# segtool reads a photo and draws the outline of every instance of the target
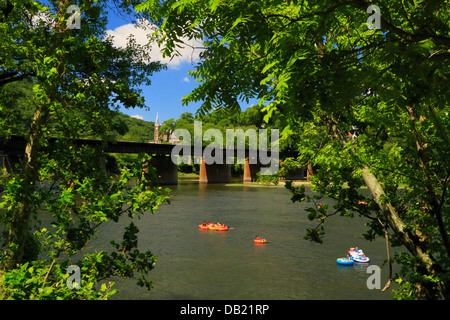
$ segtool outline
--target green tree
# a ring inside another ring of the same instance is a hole
[[[397,298],[449,298],[450,261],[448,184],[449,178],[449,99],[448,80],[450,55],[449,8],[447,1],[377,1],[381,29],[370,29],[368,21],[378,18],[366,12],[371,2],[362,0],[309,2],[268,0],[252,1],[235,0],[231,1],[182,0],[161,2],[147,1],[137,6],[137,10],[147,14],[160,28],[155,34],[164,46],[164,53],[169,56],[177,53],[176,49],[186,37],[203,40],[202,60],[190,74],[202,83],[184,98],[184,103],[203,101],[198,113],[205,113],[215,108],[238,109],[240,99],[258,99],[268,122],[276,113],[280,116],[278,124],[283,126],[282,138],[299,137],[296,147],[302,158],[318,169],[312,187],[319,194],[312,197],[303,189],[291,187],[294,201],[313,201],[324,196],[337,200],[333,208],[310,207],[308,216],[319,221],[318,227],[307,231],[307,238],[319,241],[323,235],[325,219],[334,215],[350,216],[361,215],[368,218],[368,236],[385,235],[394,243],[402,244],[409,252],[397,258],[404,268],[396,278],[400,284]],[[364,185],[370,190],[371,197],[366,199],[357,191]],[[312,141],[306,146],[301,140]],[[349,138],[348,132],[358,137]]]
[[[194,117],[192,113],[188,112],[185,112],[181,114],[179,120],[183,121],[187,121],[189,123],[194,123]]]
[[[171,134],[172,134],[176,127],[176,123],[174,119],[172,118],[169,119],[164,121],[161,126],[160,131],[160,135],[165,135],[169,138]]]
[[[150,83],[150,76],[164,67],[158,62],[150,62],[148,53],[131,37],[126,48],[116,48],[105,34],[107,21],[104,1],[24,1],[7,0],[0,3],[0,40],[2,51],[0,62],[0,112],[6,116],[0,122],[0,138],[5,139],[17,129],[9,126],[13,121],[10,108],[17,108],[19,101],[8,97],[6,86],[27,78],[33,84],[32,93],[28,92],[25,102],[31,107],[32,118],[24,133],[27,142],[24,157],[16,172],[1,175],[0,221],[2,228],[3,250],[0,254],[1,276],[1,294],[6,298],[48,299],[67,298],[107,298],[114,292],[106,283],[97,294],[94,286],[98,281],[113,276],[139,277],[138,283],[149,288],[152,284],[145,276],[153,267],[155,259],[150,252],[139,252],[137,238],[138,230],[132,222],[126,227],[121,243],[112,242],[112,253],[100,252],[86,254],[83,250],[95,235],[99,226],[108,221],[117,222],[121,216],[130,218],[149,212],[153,213],[161,203],[169,201],[165,191],[153,188],[154,170],[144,167],[141,157],[131,168],[124,168],[118,178],[113,180],[106,175],[104,147],[92,148],[74,144],[73,139],[88,137],[112,141],[116,136],[126,134],[126,125],[117,118],[118,106],[143,108],[145,105],[138,86]],[[66,268],[72,264],[79,265],[82,275],[81,290],[70,290],[64,285]],[[81,28],[70,29],[67,21],[70,15],[65,12],[70,4],[77,4],[81,12]],[[49,226],[41,226],[39,212],[48,211],[53,216]],[[118,3],[122,9],[129,8],[129,1]],[[49,136],[58,138],[55,144],[49,145]],[[134,181],[136,185],[130,186],[129,181]]]
[[[23,80],[12,83],[8,83],[0,87],[0,100],[2,101],[0,104],[0,128],[2,128],[0,135],[0,141],[8,136],[12,134],[22,134],[26,129],[30,125],[33,113],[33,109],[29,101],[32,99],[33,93],[32,89],[34,84],[28,79]]]
[[[245,125],[256,125],[257,127],[261,127],[261,126],[264,122],[263,118],[265,113],[261,112],[261,107],[257,105],[253,105],[245,110],[242,114],[242,120]]]

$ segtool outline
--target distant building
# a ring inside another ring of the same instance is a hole
[[[157,112],[156,119],[154,127],[154,137],[153,141],[149,141],[149,143],[161,143],[161,141],[159,135],[159,131],[161,126],[159,122],[159,119],[158,114]]]
[[[172,144],[178,144],[182,141],[173,133],[171,133],[169,137],[169,142]]]
[[[165,134],[160,136],[160,128],[161,126],[159,122],[159,117],[157,112],[157,114],[154,129],[154,140],[149,143],[154,143],[169,142],[172,144],[179,144],[180,140],[177,136],[173,134],[173,132],[169,135]]]

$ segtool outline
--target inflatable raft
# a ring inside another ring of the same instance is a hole
[[[215,224],[209,223],[205,225],[203,224],[199,225],[199,229],[202,230],[220,231],[228,231],[228,226],[220,224],[221,223]]]
[[[228,231],[228,227],[224,225],[220,225],[222,226],[216,226],[216,229],[214,230],[219,231]]]
[[[267,243],[267,240],[265,239],[255,239],[254,242],[256,244],[263,244]]]
[[[354,264],[354,260],[351,258],[339,258],[335,261],[339,264],[342,265],[352,265]]]

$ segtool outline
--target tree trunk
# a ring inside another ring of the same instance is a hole
[[[385,199],[388,199],[380,183],[373,173],[371,173],[368,167],[364,166],[362,170],[362,176],[365,183],[372,195],[375,201],[378,205],[383,213],[388,222],[389,226],[401,239],[406,248],[414,255],[421,258],[423,265],[426,266],[432,263],[432,259],[420,246],[407,231],[402,220],[390,202]]]
[[[436,275],[440,273],[440,267],[436,265],[436,264],[432,257],[427,253],[422,244],[417,237],[409,233],[398,213],[389,201],[387,196],[384,191],[380,182],[370,170],[369,165],[364,165],[362,171],[362,178],[385,217],[389,226],[401,240],[403,244],[408,250],[412,254],[417,257],[420,265],[418,267],[424,270],[428,275]],[[336,121],[328,115],[322,115],[321,119],[327,128],[328,133],[331,139],[338,141],[340,141],[344,146],[347,142],[344,135],[339,128]],[[447,283],[442,282],[439,283],[440,291],[445,299],[450,299],[450,294]]]
[[[8,270],[15,268],[18,264],[22,263],[25,250],[30,231],[30,220],[32,213],[35,209],[36,204],[33,198],[33,194],[35,189],[35,183],[38,178],[39,165],[38,158],[41,147],[43,134],[43,126],[47,120],[48,116],[48,110],[46,106],[37,109],[34,114],[25,151],[25,155],[19,177],[21,191],[16,197],[17,203],[12,210],[12,217],[11,224],[6,243],[6,249],[7,259],[5,263],[4,268]]]
[[[312,177],[314,176],[314,171],[313,167],[309,161],[307,164],[307,181],[312,181]]]
[[[424,175],[424,179],[423,183],[425,187],[425,191],[428,196],[429,202],[432,208],[432,214],[436,220],[441,237],[443,241],[444,246],[446,250],[447,256],[450,260],[450,242],[448,237],[448,233],[444,224],[442,214],[442,204],[439,203],[439,199],[438,195],[434,192],[433,183],[431,176],[430,171],[427,160],[425,154],[425,148],[420,136],[417,126],[416,122],[415,107],[407,107],[406,110],[410,117],[410,122],[413,135],[417,150],[417,154],[419,161],[421,167]]]

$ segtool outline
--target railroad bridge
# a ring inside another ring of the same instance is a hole
[[[155,167],[159,180],[158,182],[163,185],[172,185],[178,183],[178,165],[176,159],[172,157],[173,150],[177,156],[190,157],[194,163],[200,164],[199,183],[227,183],[231,181],[231,166],[234,162],[231,160],[227,163],[226,158],[245,157],[244,164],[243,182],[246,183],[256,180],[258,172],[262,169],[271,165],[266,162],[262,163],[258,154],[261,154],[261,150],[241,149],[216,149],[208,150],[212,157],[223,157],[223,163],[208,163],[203,155],[207,147],[186,146],[156,143],[150,143],[128,142],[121,141],[113,142],[107,142],[99,140],[79,139],[73,141],[78,145],[97,147],[104,144],[104,153],[127,153],[136,154],[145,153],[152,156],[149,162],[151,166]],[[5,168],[9,171],[13,170],[14,164],[18,162],[24,155],[27,142],[23,136],[13,136],[8,140],[0,143],[0,168]],[[303,170],[299,169],[288,174],[288,179],[304,179]],[[57,138],[50,138],[48,141],[50,147],[56,143]],[[267,158],[272,156],[270,150],[262,150]],[[283,154],[282,158],[289,155]],[[221,153],[217,156],[215,152]]]

